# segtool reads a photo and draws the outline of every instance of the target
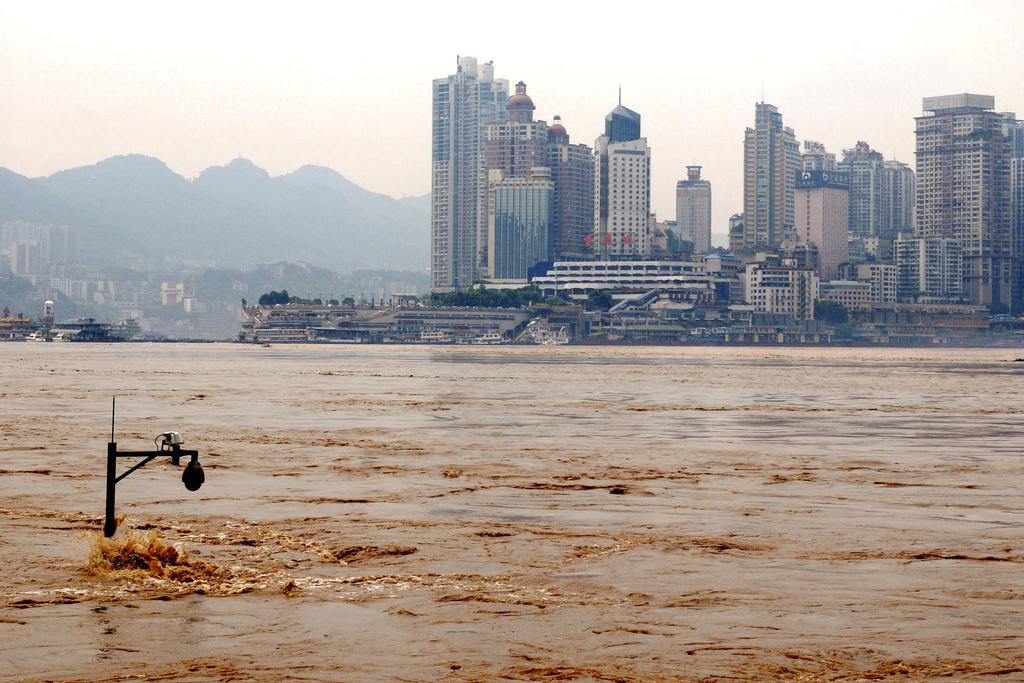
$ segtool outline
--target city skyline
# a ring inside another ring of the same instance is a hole
[[[762,99],[778,107],[799,140],[819,140],[836,154],[863,139],[888,158],[914,165],[913,118],[921,114],[920,99],[937,93],[980,92],[994,95],[1001,111],[1024,111],[1022,96],[1012,90],[1013,27],[1024,20],[1024,9],[1016,3],[990,2],[991,13],[943,3],[888,6],[877,3],[849,9],[815,10],[812,4],[794,4],[785,18],[750,7],[739,25],[726,9],[699,9],[687,22],[704,28],[687,37],[685,51],[668,42],[671,12],[638,9],[652,30],[626,40],[613,57],[585,43],[566,43],[564,52],[524,51],[513,35],[482,30],[484,19],[459,17],[432,34],[428,46],[414,28],[400,27],[401,40],[383,49],[357,35],[340,42],[311,18],[384,22],[384,8],[350,14],[306,4],[291,14],[258,7],[242,15],[217,7],[200,26],[185,14],[166,16],[156,10],[111,6],[94,13],[68,4],[58,13],[0,2],[0,58],[12,71],[9,94],[18,105],[2,108],[0,126],[19,133],[1,138],[0,165],[33,177],[128,152],[152,154],[187,176],[242,154],[278,175],[315,162],[333,168],[367,189],[396,196],[425,194],[428,190],[429,98],[422,83],[452,70],[457,53],[494,61],[503,78],[525,81],[539,106],[536,118],[549,121],[558,113],[573,140],[590,144],[600,134],[604,116],[615,104],[620,83],[627,106],[641,114],[652,150],[652,207],[661,221],[673,217],[676,182],[685,178],[685,165],[700,164],[714,187],[715,244],[722,245],[728,217],[742,209],[742,131],[752,120],[753,104]],[[807,19],[838,30],[829,50],[810,51],[797,40]],[[795,40],[764,53],[751,24],[767,30],[791,30]],[[552,15],[582,33],[599,20],[556,7]],[[857,28],[855,40],[842,37]]]

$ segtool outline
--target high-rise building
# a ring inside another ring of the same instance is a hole
[[[1016,114],[1007,112],[1001,114],[1003,121],[1003,133],[1008,137],[1009,153],[1012,158],[1020,158],[1024,157],[1024,120],[1017,120]]]
[[[508,120],[501,123],[492,123],[485,128],[485,163],[487,170],[500,170],[504,178],[526,178],[534,167],[547,165],[549,161],[548,148],[548,125],[542,121],[534,121],[533,114],[535,107],[531,97],[526,93],[526,84],[521,81],[516,84],[516,93],[509,98],[507,104]]]
[[[923,98],[924,114],[916,118],[916,155],[917,171],[915,236],[922,238],[944,238],[958,240],[963,250],[963,291],[969,301],[976,304],[1012,306],[1016,271],[1010,197],[1010,144],[1003,129],[1006,115],[994,112],[994,96],[964,94]]]
[[[878,237],[889,240],[895,239],[900,233],[912,233],[914,224],[915,178],[913,169],[907,164],[894,160],[886,160],[884,164],[883,211],[882,229]]]
[[[474,57],[459,57],[456,73],[433,81],[432,114],[432,169],[431,258],[432,288],[436,291],[449,291],[467,288],[477,281],[485,264],[488,215],[487,209],[488,181],[485,164],[484,136],[488,125],[507,120],[508,81],[503,79],[494,79],[493,63],[478,64]]]
[[[551,252],[555,260],[567,260],[590,257],[593,253],[593,241],[595,189],[595,160],[592,148],[584,144],[572,144],[560,117],[556,115],[548,131],[548,164],[555,187],[551,226],[549,237]]]
[[[1010,191],[1011,221],[1017,274],[1015,278],[1016,284],[1013,298],[1018,309],[1024,301],[1024,121],[1018,121],[1013,113],[1004,113],[1004,133],[1008,139],[1010,159]]]
[[[542,121],[534,121],[533,114],[535,107],[531,97],[527,93],[527,86],[522,80],[515,85],[515,93],[509,97],[506,105],[508,121],[486,125],[484,162],[488,173],[497,169],[505,179],[528,178],[536,167],[546,167],[549,162],[548,139],[548,125]],[[487,251],[492,243],[488,236],[478,257],[484,261],[484,268],[489,270],[490,259]]]
[[[540,263],[551,261],[548,233],[550,229],[555,186],[546,167],[534,167],[527,178],[503,178],[501,170],[491,170],[489,174],[489,185],[488,276],[495,279],[526,279],[530,269]]]
[[[885,223],[885,160],[882,154],[872,149],[867,142],[858,141],[854,147],[843,151],[843,157],[836,168],[846,174],[849,180],[849,225],[852,237],[861,238],[883,235]]]
[[[651,151],[645,138],[640,137],[640,115],[621,105],[621,101],[605,119],[605,133],[595,141],[595,190],[594,249],[602,259],[634,258],[648,258],[651,249],[650,222],[650,173]]]
[[[1014,299],[1019,307],[1024,299],[1024,156],[1010,159],[1011,209],[1017,273],[1016,278],[1016,287]]]
[[[681,239],[693,243],[693,254],[704,254],[711,250],[712,206],[712,190],[710,181],[701,179],[701,166],[692,165],[687,167],[687,179],[678,181],[676,189],[676,223]]]
[[[801,160],[802,170],[815,171],[832,171],[836,170],[836,159],[835,154],[827,152],[825,146],[821,143],[816,141],[806,140],[804,143],[804,150],[801,156]]]
[[[898,282],[898,296],[901,301],[924,302],[945,302],[961,300],[964,294],[963,281],[963,251],[959,240],[940,237],[903,239],[897,240],[894,247]]]
[[[850,237],[861,240],[877,238],[891,241],[901,232],[912,231],[914,208],[914,171],[906,164],[893,160],[885,160],[882,154],[863,141],[858,141],[853,148],[844,150],[842,160],[836,165],[836,169],[848,175],[850,187],[849,207]]]
[[[43,274],[41,252],[40,246],[38,242],[30,241],[17,242],[14,248],[11,262],[12,266],[11,270],[14,275],[23,277]]]
[[[64,225],[44,224],[25,221],[11,221],[0,224],[0,255],[14,274],[25,276],[34,275],[47,275],[52,270],[63,269],[78,262],[78,245],[77,232],[74,228]]]
[[[801,241],[814,243],[818,249],[818,272],[821,280],[832,280],[837,278],[839,265],[848,259],[848,226],[849,192],[846,175],[838,172],[805,170],[798,172],[795,184],[795,229]]]
[[[775,106],[762,102],[755,105],[755,127],[746,129],[744,143],[744,209],[743,236],[738,248],[749,253],[777,248],[794,223],[794,184],[796,173],[801,167],[799,148],[793,129],[784,127],[781,115]]]

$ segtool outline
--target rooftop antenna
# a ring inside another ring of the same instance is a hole
[[[761,103],[764,104],[765,102],[765,98],[764,81],[762,81],[761,88]]]
[[[622,89],[621,88],[621,83],[618,88],[618,105],[621,106],[621,93]]]

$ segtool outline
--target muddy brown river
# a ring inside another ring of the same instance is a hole
[[[1024,350],[375,347],[0,343],[0,680],[281,680],[404,681],[581,680],[1024,680],[1024,361]],[[181,554],[176,562],[125,568],[93,562],[103,515],[104,459],[114,394],[118,397],[117,441],[120,449],[147,449],[160,431],[177,430],[201,455],[207,482],[196,494],[184,490],[177,467],[158,459],[118,484],[119,538],[145,539]]]

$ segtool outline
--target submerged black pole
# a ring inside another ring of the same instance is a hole
[[[106,506],[105,512],[104,535],[109,538],[116,532],[115,507],[116,461],[115,423],[116,405],[116,394],[112,399],[111,430],[111,436],[107,448]]]
[[[115,504],[117,443],[110,441],[107,446],[106,502],[104,532],[105,537],[112,537],[116,531]]]

